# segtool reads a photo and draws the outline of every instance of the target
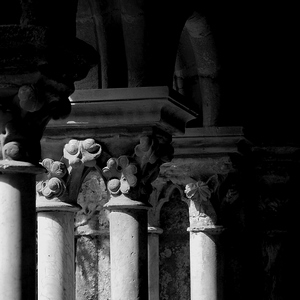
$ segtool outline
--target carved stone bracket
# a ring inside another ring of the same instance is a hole
[[[42,161],[42,165],[46,168],[47,172],[42,180],[37,183],[37,191],[38,195],[37,208],[39,210],[52,210],[56,207],[58,207],[62,210],[78,210],[79,206],[76,202],[80,187],[83,180],[87,173],[86,170],[96,165],[96,159],[101,155],[102,147],[92,139],[87,139],[83,141],[72,139],[64,146],[63,155],[60,161],[55,161],[51,159],[47,158]]]

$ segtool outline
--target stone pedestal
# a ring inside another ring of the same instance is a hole
[[[36,267],[36,229],[35,206],[35,175],[43,171],[43,169],[29,163],[9,161],[1,161],[0,162],[0,203],[1,207],[0,214],[0,239],[2,244],[1,248],[0,263],[0,299],[35,299],[36,289],[35,281]]]

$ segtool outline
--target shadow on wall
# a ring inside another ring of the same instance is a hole
[[[160,219],[160,227],[164,230],[160,237],[159,247],[160,257],[160,300],[186,300],[190,299],[190,275],[189,234],[187,230],[189,223],[188,209],[187,204],[182,201],[180,193],[176,188],[170,196],[169,201],[164,204],[161,210]]]
[[[108,211],[102,208],[107,201],[107,197],[106,188],[103,180],[97,171],[91,171],[85,179],[82,185],[80,193],[78,197],[78,203],[82,208],[77,214],[75,220],[76,248],[76,299],[81,300],[92,299],[110,299],[110,247],[109,230]]]

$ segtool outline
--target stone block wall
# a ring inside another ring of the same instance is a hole
[[[186,231],[189,226],[188,206],[181,200],[181,196],[179,192],[175,190],[170,196],[169,201],[164,204],[161,210],[160,217],[160,225],[164,232],[160,236],[159,243],[160,259],[159,263],[160,271],[160,299],[165,300],[183,300],[190,299],[190,279],[189,238],[189,233]]]

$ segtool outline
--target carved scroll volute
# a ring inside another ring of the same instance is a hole
[[[37,194],[49,200],[60,201],[71,203],[76,203],[81,184],[86,174],[86,169],[96,166],[96,160],[101,154],[101,146],[92,139],[87,139],[83,141],[73,140],[68,141],[70,142],[65,145],[63,152],[64,154],[60,161],[54,161],[48,158],[42,161],[42,165],[46,168],[47,172],[44,179],[37,183]]]
[[[138,200],[143,202],[147,202],[152,190],[151,184],[157,177],[159,173],[159,168],[162,163],[171,160],[173,153],[173,149],[169,142],[169,141],[160,140],[155,137],[144,136],[140,138],[140,143],[135,148],[134,156],[121,156],[118,158],[110,158],[107,162],[107,166],[103,168],[102,172],[107,181],[107,187],[109,192],[112,197],[116,197],[123,194],[133,200]]]
[[[50,200],[51,199],[58,198],[62,199],[65,195],[66,189],[66,185],[65,181],[67,173],[67,169],[64,163],[47,158],[42,161],[42,166],[46,168],[47,172],[44,176],[44,180],[38,181],[36,188],[38,195]]]
[[[206,182],[199,181],[197,182],[195,181],[187,184],[184,191],[186,196],[183,200],[188,204],[189,208],[190,224],[190,228],[205,228],[214,227],[217,223],[217,216],[214,208],[210,200],[211,200],[212,193],[216,190],[218,183],[217,176],[213,176]]]
[[[94,139],[87,139],[83,141],[73,139],[68,142],[65,146],[63,152],[63,156],[61,161],[65,163],[67,169],[69,174],[67,180],[68,200],[71,202],[76,202],[78,194],[82,182],[85,176],[85,169],[93,167],[96,165],[96,160],[101,154],[102,150],[100,144],[96,143]]]

